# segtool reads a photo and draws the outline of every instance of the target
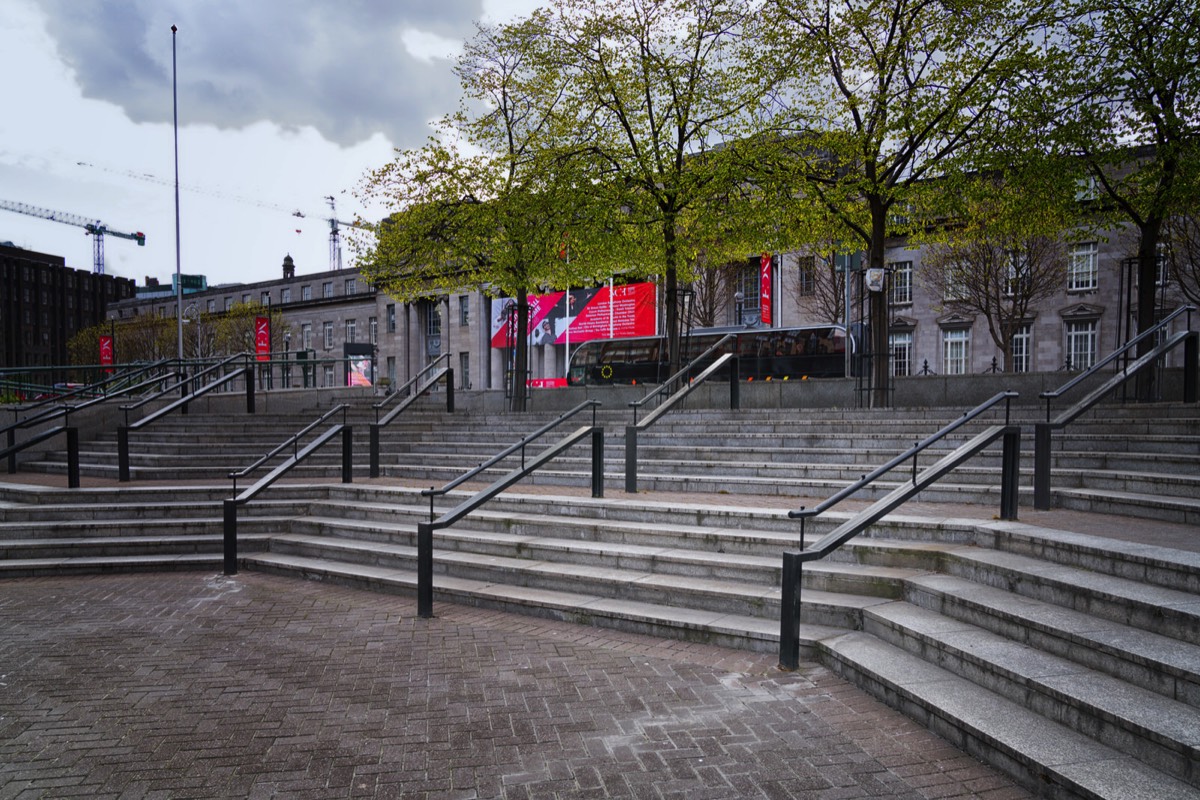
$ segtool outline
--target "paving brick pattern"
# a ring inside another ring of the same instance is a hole
[[[0,798],[65,797],[113,798],[266,797],[313,798],[845,798],[1021,798],[1029,796],[998,774],[815,664],[790,674],[777,670],[774,657],[443,604],[432,621],[417,619],[414,600],[244,572],[235,578],[194,574],[15,579],[0,586]]]

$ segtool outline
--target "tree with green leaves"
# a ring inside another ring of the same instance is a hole
[[[776,182],[790,173],[795,195],[824,206],[867,252],[870,268],[885,269],[885,244],[890,233],[920,234],[920,230],[889,231],[889,218],[917,203],[925,181],[979,166],[973,158],[994,148],[997,137],[1021,135],[1011,120],[1038,64],[1035,32],[1046,23],[1052,4],[1041,0],[985,0],[973,3],[931,3],[917,0],[775,0],[766,5],[774,35],[763,46],[776,53],[799,54],[800,63],[773,134],[782,138],[781,159],[771,164]],[[871,334],[873,406],[889,404],[887,291],[871,292],[869,311]]]
[[[392,212],[378,224],[363,226],[375,235],[374,243],[358,256],[361,269],[374,285],[405,303],[471,287],[516,299],[518,327],[514,365],[512,408],[525,409],[528,350],[528,293],[538,289],[569,286],[587,277],[587,243],[593,238],[581,233],[589,226],[603,224],[605,209],[585,209],[564,172],[555,167],[555,144],[570,143],[556,116],[566,98],[562,86],[546,68],[544,30],[548,15],[541,11],[512,25],[480,26],[454,67],[464,90],[459,109],[438,121],[436,134],[421,148],[399,151],[393,161],[365,177],[358,193],[366,199],[385,203]],[[560,257],[566,236],[570,236],[571,260]]]
[[[605,244],[594,248],[597,269],[607,260],[613,272],[660,277],[664,290],[665,323],[671,372],[680,366],[679,286],[699,263],[717,265],[736,262],[764,249],[764,225],[740,201],[747,191],[744,168],[748,158],[743,149],[785,73],[767,69],[758,3],[750,0],[554,0],[544,31],[556,84],[564,88],[561,132],[570,138],[556,148],[575,187],[590,194],[593,206],[620,210],[603,230],[592,229]]]
[[[1200,6],[1185,0],[1145,0],[1136,4],[1117,0],[1081,0],[1073,6],[1073,20],[1059,45],[1062,68],[1055,77],[1079,100],[1062,118],[1059,131],[1067,145],[1085,161],[1100,195],[1137,229],[1137,330],[1145,331],[1155,323],[1158,262],[1165,227],[1172,215],[1193,211],[1200,202],[1200,70],[1196,66],[1200,47]],[[1152,373],[1146,372],[1141,390],[1147,397],[1152,395]],[[1142,352],[1153,345],[1147,340]]]
[[[956,176],[931,189],[943,199],[935,205],[942,222],[927,235],[931,240],[921,261],[920,278],[947,310],[983,317],[995,346],[1000,350],[1005,371],[1013,370],[1013,341],[1020,329],[1030,321],[1039,303],[1060,293],[1065,283],[1063,235],[1087,225],[1086,209],[1077,202],[1075,174],[1062,160],[1041,157],[1031,153],[1010,168],[982,174]]]

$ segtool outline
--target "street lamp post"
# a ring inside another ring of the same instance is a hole
[[[745,297],[742,291],[737,291],[734,295],[736,320],[736,324],[740,327],[743,323],[743,305]]]

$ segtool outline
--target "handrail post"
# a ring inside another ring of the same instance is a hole
[[[378,478],[380,471],[380,436],[378,422],[369,425],[369,457],[370,461],[369,478]]]
[[[591,433],[592,479],[592,497],[601,499],[604,495],[604,459],[603,428],[593,425]]]
[[[1002,455],[1001,496],[1000,519],[1008,521],[1017,521],[1020,445],[1020,428],[1015,426],[1008,426],[1003,435]]]
[[[1184,402],[1190,404],[1196,403],[1198,399],[1198,376],[1200,357],[1200,333],[1194,332],[1189,333],[1184,342]]]
[[[68,488],[74,489],[79,488],[80,482],[79,430],[74,427],[66,427],[67,451],[67,462]]]
[[[342,430],[342,483],[352,483],[353,478],[352,473],[352,426],[344,426]]]
[[[454,413],[455,400],[454,395],[454,372],[453,368],[447,368],[446,377],[446,409],[447,413]]]
[[[797,669],[799,660],[799,632],[800,622],[802,565],[799,553],[783,553],[781,585],[781,615],[779,665],[781,669],[789,671]]]
[[[432,523],[418,522],[417,527],[417,573],[418,617],[426,619],[433,617],[432,600],[432,539],[433,527]]]
[[[237,575],[238,544],[237,539],[237,501],[233,499],[225,499],[223,503],[223,519],[224,523],[223,536],[223,566],[225,576]]]
[[[625,493],[636,493],[638,484],[637,465],[637,449],[638,429],[636,425],[630,425],[625,428]]]
[[[129,430],[128,426],[118,426],[117,431],[118,455],[118,478],[119,482],[130,482],[129,448]]]
[[[736,356],[730,359],[729,375],[730,389],[730,410],[740,410],[740,358]]]
[[[1051,466],[1051,439],[1052,427],[1050,423],[1039,423],[1035,424],[1034,483],[1034,507],[1039,510],[1049,510],[1051,506],[1050,470]]]

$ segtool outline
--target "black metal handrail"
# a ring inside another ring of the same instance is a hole
[[[161,369],[170,362],[167,358],[154,363],[135,368],[128,368],[101,380],[27,405],[23,404],[12,409],[14,414],[35,410],[44,406],[62,402],[74,397],[86,396],[90,399],[109,399],[129,392],[123,390],[117,393],[109,393],[106,387],[110,384],[129,380],[152,370]],[[145,386],[170,377],[176,377],[178,373],[171,371],[159,376],[154,380],[143,382],[139,386]]]
[[[1157,325],[1134,338],[1085,372],[1055,390],[1044,392],[1038,396],[1047,400],[1046,421],[1035,423],[1034,482],[1034,506],[1039,510],[1051,509],[1051,456],[1053,431],[1063,429],[1111,393],[1169,352],[1182,344],[1184,348],[1184,403],[1197,403],[1198,366],[1197,361],[1200,351],[1200,334],[1191,330],[1191,312],[1197,309],[1193,306],[1183,306],[1162,320]],[[1051,420],[1050,400],[1061,396],[1144,340],[1165,330],[1171,321],[1186,312],[1188,318],[1188,329],[1173,334],[1146,353],[1117,372],[1070,407]]]
[[[296,433],[248,466],[240,470],[228,473],[228,477],[233,480],[233,492],[237,494],[237,479],[251,474],[273,458],[290,447],[293,451],[293,455],[297,454],[299,441],[306,435],[321,424],[338,413],[342,413],[342,425],[346,425],[346,413],[349,408],[349,404],[343,403],[334,406]]]
[[[602,497],[604,472],[603,447],[603,428],[596,425],[595,408],[601,404],[596,400],[587,400],[475,468],[438,489],[422,490],[421,495],[430,497],[430,521],[417,523],[418,574],[418,615],[424,618],[432,617],[433,531],[453,524],[497,495],[585,439],[590,437],[592,449],[592,497]],[[439,517],[434,519],[434,497],[442,495],[519,450],[522,464]],[[580,427],[527,462],[524,450],[526,445],[539,438],[588,407],[593,409],[592,425]]]
[[[421,397],[423,393],[442,379],[446,379],[446,413],[454,413],[454,370],[448,366],[438,369],[425,383],[409,393],[410,388],[414,386],[420,378],[428,373],[441,361],[449,358],[449,354],[444,354],[403,385],[395,394],[381,402],[373,405],[376,412],[376,420],[369,428],[369,477],[378,478],[380,473],[380,430],[394,420]],[[405,399],[396,407],[380,419],[378,411],[394,398],[400,396],[401,391],[405,392]]]
[[[125,413],[125,424],[117,427],[118,463],[118,481],[123,482],[130,482],[129,435],[131,431],[139,430],[182,407],[185,414],[189,403],[204,395],[241,376],[245,375],[247,413],[255,413],[254,383],[250,366],[241,367],[166,405],[154,412],[132,424],[128,424],[128,412],[181,387],[186,387],[188,383],[221,368],[238,359],[248,359],[250,354],[242,353],[228,358],[190,378],[186,377],[177,384],[153,395],[137,403],[120,407]]]
[[[1195,306],[1186,305],[1180,307],[1153,326],[1117,348],[1107,356],[1056,389],[1040,392],[1039,398],[1046,400],[1046,421],[1050,423],[1051,401],[1060,397],[1136,347],[1142,342],[1166,329],[1172,321],[1183,314],[1187,314],[1187,330],[1191,330],[1191,313],[1197,310]],[[1117,374],[1127,373],[1131,376],[1149,363],[1144,356]]]
[[[628,404],[633,410],[633,425],[638,423],[637,416],[638,408],[663,394],[674,395],[672,387],[683,380],[697,365],[731,340],[736,340],[736,336],[732,334],[727,334],[708,348],[656,388],[643,397]],[[691,388],[703,382],[714,370],[708,369],[694,381],[689,383],[683,394],[690,393]],[[674,405],[674,398],[668,401],[663,405]],[[723,358],[721,364],[729,359]],[[724,355],[732,357],[733,353]]]
[[[435,383],[449,368],[449,352],[438,357],[401,386],[377,403],[373,404],[377,424],[387,424],[395,414],[395,411],[390,412],[381,420],[379,414],[381,410],[391,403],[401,398],[406,398],[410,396],[409,392],[418,382],[424,376],[435,369],[440,362],[447,361],[447,366],[423,386],[415,391],[411,392],[412,397],[420,396],[423,392]]]
[[[911,447],[848,486],[843,488],[812,508],[802,507],[788,512],[789,518],[801,520],[801,547],[803,547],[806,519],[819,515],[861,490],[911,458],[911,481],[917,481],[918,457],[921,453],[950,434],[988,411],[1001,402],[1005,403],[1005,426],[1009,425],[1011,417],[1011,401],[1019,396],[1018,392],[1006,390],[995,395]]]
[[[237,494],[237,478],[251,474],[272,457],[297,444],[301,438],[338,412],[345,414],[348,404],[341,404],[332,408],[264,456],[242,470],[230,472],[229,476],[233,481],[233,497],[223,502],[223,566],[225,575],[237,574],[238,543],[237,536],[237,510],[239,506],[248,502],[334,438],[340,434],[342,439],[342,456],[341,475],[343,483],[352,483],[352,428],[343,422],[332,426],[303,448],[294,451],[292,456],[278,465],[252,485]]]
[[[800,601],[803,563],[824,558],[912,497],[927,489],[947,474],[1002,437],[1003,441],[1001,480],[1000,519],[1015,521],[1017,514],[1019,467],[1020,427],[1010,424],[1011,400],[1019,396],[1017,392],[1005,391],[994,396],[849,486],[844,488],[814,508],[789,511],[789,517],[801,519],[800,552],[784,552],[781,586],[780,666],[785,669],[796,669],[799,656]],[[884,474],[902,464],[909,458],[913,459],[912,479],[902,483],[886,495],[820,539],[810,549],[805,546],[805,520],[820,513],[870,484]],[[931,445],[1002,402],[1006,402],[1004,424],[990,426],[918,474],[916,456]]]
[[[433,519],[433,497],[445,494],[510,456],[519,451],[521,456],[521,469],[525,468],[525,447],[574,416],[590,407],[593,413],[592,428],[596,428],[595,417],[595,409],[602,404],[599,400],[591,399],[581,403],[521,439],[479,465],[441,487],[422,490],[421,495],[430,497],[430,514]]]
[[[249,353],[239,353],[228,357],[208,368],[190,377],[184,377],[177,383],[134,403],[119,407],[125,414],[125,422],[128,427],[128,413],[164,396],[185,387],[190,383],[219,370],[236,361],[246,361],[249,357]],[[242,367],[174,402],[129,427],[137,428],[143,426],[176,408],[187,405],[188,401],[198,397],[242,374],[249,374],[249,367]],[[247,383],[252,387],[252,383],[248,378]]]
[[[639,423],[637,416],[638,408],[670,387],[727,342],[736,339],[735,334],[727,334],[690,362],[655,390],[638,400],[628,403],[633,409],[633,424],[626,427],[625,436],[625,493],[637,493],[638,469],[637,461],[639,432],[648,428],[712,376],[728,366],[730,391],[730,409],[737,410],[740,406],[738,363],[736,353],[724,353],[684,386],[682,390],[673,393]]]
[[[70,426],[70,414],[133,392],[146,386],[158,383],[176,373],[165,373],[133,386],[127,387],[117,392],[95,397],[77,405],[60,405],[11,424],[0,430],[6,436],[6,448],[0,452],[0,460],[6,459],[8,463],[8,474],[15,474],[17,470],[16,457],[19,452],[48,440],[61,433],[67,434],[68,488],[79,488],[79,463],[78,430]],[[63,425],[31,436],[20,443],[16,443],[16,431],[50,422],[60,417],[66,418]]]

